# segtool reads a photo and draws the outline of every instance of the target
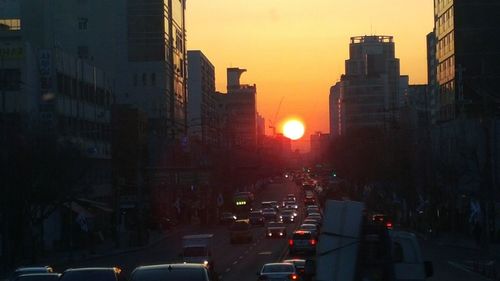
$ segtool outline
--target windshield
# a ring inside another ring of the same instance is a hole
[[[184,250],[183,255],[186,257],[205,257],[207,254],[206,248],[204,247],[185,247]]]
[[[293,273],[295,270],[293,265],[289,264],[283,264],[281,265],[272,265],[264,266],[262,270],[263,273]]]

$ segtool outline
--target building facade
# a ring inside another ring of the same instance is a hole
[[[225,100],[227,119],[231,134],[231,142],[236,146],[250,150],[255,150],[257,143],[257,119],[256,96],[256,85],[240,84],[240,77],[242,73],[246,72],[246,69],[234,68],[227,68],[227,93],[224,98]]]
[[[349,59],[345,63],[345,74],[341,76],[341,81],[334,86],[333,105],[335,109],[330,109],[339,125],[331,126],[340,134],[345,134],[368,127],[373,128],[388,129],[398,120],[398,109],[401,103],[402,89],[400,81],[399,59],[395,58],[395,45],[391,36],[361,36],[351,38]]]
[[[215,91],[215,69],[213,65],[201,51],[188,51],[188,88],[189,98],[187,114],[188,114],[188,134],[190,138],[196,138],[204,144],[213,145],[217,145],[217,121],[216,117],[217,113]]]

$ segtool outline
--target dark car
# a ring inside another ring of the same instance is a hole
[[[258,210],[260,211],[254,211],[250,212],[249,216],[249,220],[252,225],[264,225],[265,223],[264,217],[262,211]]]
[[[285,223],[293,223],[295,220],[296,216],[296,212],[295,212],[292,210],[283,210],[280,215],[281,220]]]
[[[138,267],[132,272],[131,277],[131,281],[154,281],[158,280],[173,281],[182,281],[186,280],[193,281],[210,281],[211,279],[208,270],[204,265],[200,264],[193,264],[188,263],[184,264],[168,264],[156,265],[142,266]]]
[[[251,232],[249,220],[237,220],[231,225],[230,230],[230,242],[231,244],[236,242],[239,241],[251,242],[253,239],[252,232]]]
[[[277,213],[273,208],[263,209],[263,216],[266,221],[276,221],[277,219]]]
[[[307,262],[303,259],[288,259],[283,261],[285,263],[290,263],[294,265],[298,274],[301,276],[303,276],[305,272],[305,262]]]
[[[317,242],[316,237],[311,234],[311,232],[304,230],[298,230],[293,233],[292,237],[289,241],[289,251],[292,255],[298,252],[313,253],[316,251],[316,246]]]
[[[223,212],[220,217],[219,220],[220,223],[223,224],[232,224],[235,220],[236,222],[237,218],[235,214],[228,212]]]
[[[393,228],[393,224],[391,219],[386,215],[382,214],[373,214],[372,217],[372,222],[375,224],[382,225],[386,227],[387,229],[391,229]]]
[[[97,281],[119,281],[126,280],[122,273],[121,269],[114,267],[93,267],[91,268],[81,268],[69,269],[65,270],[61,277],[60,276],[60,281],[90,281],[88,280]]]
[[[35,267],[20,267],[15,270],[10,276],[8,280],[15,280],[18,276],[26,274],[43,273],[53,273],[53,271],[52,267],[48,266],[37,266]]]
[[[269,222],[267,226],[266,235],[266,237],[271,238],[281,238],[286,237],[286,226],[281,222]]]
[[[27,274],[24,274],[20,275],[13,279],[11,280],[16,281],[58,281],[60,278],[61,274],[57,273],[31,273]]]

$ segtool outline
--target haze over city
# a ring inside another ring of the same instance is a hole
[[[190,49],[200,49],[211,59],[216,69],[216,89],[224,92],[226,87],[226,67],[235,66],[249,70],[241,76],[243,82],[257,85],[257,109],[266,119],[267,126],[274,117],[281,98],[285,96],[276,122],[282,121],[291,115],[302,117],[306,125],[306,133],[299,148],[308,150],[309,144],[308,136],[317,131],[328,132],[328,98],[329,90],[344,72],[344,61],[348,58],[349,38],[353,36],[374,34],[394,36],[396,47],[396,55],[401,61],[401,74],[409,75],[411,84],[425,84],[427,81],[425,36],[433,26],[433,1],[411,0],[400,1],[392,0],[334,0],[324,0],[306,1],[292,0],[254,1],[250,3],[246,0],[212,0],[208,1],[187,1],[187,8],[190,12],[186,14],[187,24],[187,43]]]

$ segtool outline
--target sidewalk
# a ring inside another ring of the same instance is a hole
[[[420,239],[440,246],[453,248],[458,250],[462,249],[475,254],[472,255],[466,259],[461,260],[454,263],[456,267],[479,274],[491,280],[500,280],[500,244],[498,243],[490,244],[488,248],[488,253],[484,253],[475,240],[462,234],[452,233],[440,233],[439,236],[431,236],[413,231]]]

